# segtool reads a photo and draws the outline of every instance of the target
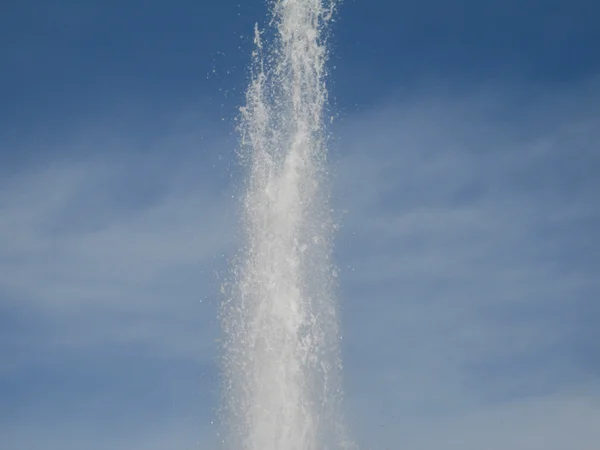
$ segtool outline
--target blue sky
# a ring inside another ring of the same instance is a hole
[[[346,410],[352,433],[364,449],[594,450],[600,440],[600,280],[600,178],[600,27],[600,4],[592,0],[408,2],[346,0],[340,7],[331,38],[332,141],[333,197],[341,228],[335,247],[340,276]],[[4,1],[0,12],[0,448],[10,450],[144,450],[216,448],[218,392],[217,354],[219,285],[238,242],[235,198],[239,187],[234,119],[246,85],[253,23],[266,23],[264,2],[120,1]]]

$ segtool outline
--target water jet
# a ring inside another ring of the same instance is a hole
[[[331,245],[334,228],[329,205],[326,136],[324,117],[327,100],[326,79],[326,32],[335,4],[327,0],[278,0],[271,3],[273,37],[265,41],[263,32],[255,26],[252,76],[246,94],[246,103],[240,112],[240,158],[246,170],[243,200],[241,205],[244,245],[235,261],[222,310],[222,320],[225,337],[224,360],[224,405],[225,443],[230,450],[330,450],[348,448],[340,416],[341,384],[338,321],[335,294],[335,269],[331,259]]]

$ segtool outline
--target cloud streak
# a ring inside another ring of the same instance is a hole
[[[597,297],[600,287],[595,275],[600,265],[598,258],[600,211],[594,198],[600,187],[594,173],[598,171],[597,143],[600,136],[600,113],[592,99],[597,98],[596,82],[572,92],[528,97],[526,110],[518,108],[523,99],[487,89],[458,97],[440,92],[364,115],[347,124],[340,145],[337,190],[338,203],[349,205],[337,249],[342,266],[343,305],[349,401],[356,428],[367,448],[442,448],[592,448],[597,434],[589,417],[598,417],[597,384],[600,363],[589,348],[599,337],[592,317],[598,318]],[[575,411],[563,425],[563,437],[548,445],[541,429],[557,427],[564,408]],[[502,110],[515,112],[500,122],[497,116]]]
[[[340,283],[348,415],[362,448],[460,449],[592,449],[598,439],[599,396],[598,321],[599,209],[597,205],[600,127],[597,82],[551,94],[512,86],[467,90],[429,90],[391,99],[387,105],[346,118],[335,128],[333,198],[342,226],[336,246]],[[159,449],[166,446],[214,448],[218,439],[211,423],[218,400],[216,357],[218,280],[237,244],[235,188],[225,184],[207,155],[232,154],[224,140],[197,147],[200,137],[180,128],[159,141],[173,151],[168,161],[154,150],[122,157],[114,147],[102,157],[64,158],[54,165],[29,167],[2,180],[0,192],[0,382],[0,434],[7,448]],[[86,145],[85,135],[77,140],[85,146],[99,139],[96,131]],[[136,136],[124,136],[121,141],[135,147]]]

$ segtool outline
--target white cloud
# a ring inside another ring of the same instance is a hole
[[[212,360],[216,327],[215,306],[218,301],[218,281],[215,276],[236,239],[231,198],[217,182],[205,177],[192,184],[184,170],[162,173],[157,170],[151,174],[159,179],[145,180],[134,163],[89,161],[76,163],[65,162],[14,175],[3,181],[0,199],[0,288],[3,306],[54,326],[39,331],[44,337],[38,342],[31,342],[31,347],[51,349],[92,347],[112,342],[143,342],[151,344],[158,353]],[[134,194],[119,189],[136,184],[157,184],[161,190],[148,202],[139,201]],[[15,368],[16,361],[24,362],[23,355],[14,353],[4,359],[1,366]],[[124,207],[118,205],[126,195],[132,206]]]
[[[594,83],[589,87],[537,98],[487,90],[461,96],[436,94],[414,98],[348,119],[336,131],[341,137],[336,153],[335,206],[346,211],[336,249],[340,268],[348,409],[355,432],[366,448],[455,449],[591,449],[597,440],[599,363],[587,343],[598,339],[594,300],[598,293],[597,226],[600,214],[596,201],[600,113]],[[182,156],[194,150],[196,135],[163,139],[181,150],[164,171],[158,159],[140,168],[135,157],[127,163],[116,157],[50,166],[16,174],[2,181],[0,193],[0,293],[4,305],[48,325],[35,336],[18,334],[26,353],[14,351],[2,359],[0,373],[17,376],[25,369],[49,363],[44,354],[78,359],[81,353],[114,364],[110,351],[116,347],[168,365],[175,360],[214,366],[218,280],[215,275],[236,244],[235,217],[229,192],[197,158],[192,164]],[[92,440],[99,448],[188,448],[203,431],[177,417],[148,419],[152,426],[121,435],[113,430],[97,442],[98,433],[84,424],[108,417],[91,413],[68,435],[75,449]],[[31,450],[67,440],[59,417],[52,432],[33,420],[22,426],[0,421],[0,434]],[[205,442],[210,449],[215,437],[209,426]],[[49,437],[25,436],[29,428]],[[217,405],[205,404],[204,413]]]
[[[472,407],[468,409],[457,410],[443,416],[417,410],[410,414],[383,417],[379,420],[367,418],[367,426],[371,427],[373,440],[364,444],[364,450],[372,449],[405,448],[413,450],[474,450],[482,448],[493,450],[515,449],[540,450],[561,450],[567,448],[575,448],[579,450],[592,450],[596,448],[600,433],[597,424],[600,419],[600,404],[597,397],[591,398],[588,393],[560,393],[541,398],[527,397],[495,406]],[[370,402],[368,407],[381,411],[376,403]],[[391,401],[403,399],[395,396]]]
[[[529,97],[526,111],[517,110],[521,102],[509,93],[458,97],[437,94],[349,119],[341,133],[336,191],[337,204],[347,210],[337,248],[342,274],[344,329],[349,407],[357,433],[368,448],[574,448],[586,450],[595,445],[598,402],[583,401],[596,389],[600,364],[587,343],[599,337],[591,315],[599,313],[594,305],[600,286],[594,274],[597,270],[599,208],[595,199],[600,186],[594,174],[598,170],[597,143],[600,138],[598,90],[587,87],[554,96]],[[557,430],[561,422],[563,430],[547,442],[544,426]],[[496,108],[515,112],[498,121]],[[561,411],[565,408],[574,412],[563,419]]]
[[[36,423],[29,422],[25,426],[16,424],[3,428],[0,444],[4,448],[14,450],[102,450],[106,449],[117,450],[162,450],[166,449],[191,450],[216,448],[214,427],[209,422],[199,423],[198,419],[189,415],[173,417],[168,420],[149,419],[143,424],[133,424],[129,423],[109,426],[101,423],[91,424],[87,418],[82,421],[78,420],[71,420],[67,423],[60,423],[56,424],[51,421]]]

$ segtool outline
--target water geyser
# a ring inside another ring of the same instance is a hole
[[[222,310],[224,334],[224,391],[223,420],[225,427],[224,445],[230,450],[328,450],[349,448],[340,419],[340,365],[337,311],[334,292],[336,274],[331,259],[331,244],[334,227],[330,212],[324,120],[327,92],[325,83],[327,54],[325,33],[335,5],[329,0],[277,0],[272,2],[270,32],[255,29],[252,78],[246,93],[246,105],[241,109],[239,127],[241,137],[239,154],[246,173],[242,206],[244,245],[234,263]]]

